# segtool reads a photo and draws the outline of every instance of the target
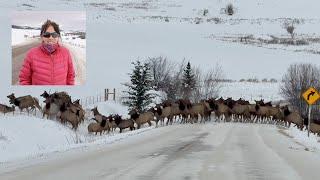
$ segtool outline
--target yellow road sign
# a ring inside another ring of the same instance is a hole
[[[302,95],[306,102],[310,105],[314,104],[318,99],[319,101],[320,96],[318,91],[315,88],[311,87],[306,91],[302,94]]]

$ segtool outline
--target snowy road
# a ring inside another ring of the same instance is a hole
[[[245,180],[252,179],[293,180],[297,179],[310,180],[318,176],[318,168],[320,164],[320,157],[318,153],[307,150],[301,144],[297,143],[275,126],[267,125],[227,123],[211,124],[203,125],[197,124],[177,125],[154,129],[115,143],[115,144],[96,147],[85,151],[70,151],[63,154],[57,154],[43,161],[13,169],[0,169],[0,179],[22,179],[26,180],[67,179],[87,180],[92,179],[126,179],[130,180],[135,179],[143,180],[158,179],[185,179],[230,179]]]
[[[21,68],[23,64],[24,59],[28,50],[39,45],[40,41],[33,40],[20,46],[13,46],[12,49],[12,85],[18,85],[19,81],[19,73]],[[81,56],[73,47],[67,44],[65,45],[70,51],[73,60],[76,76],[75,80],[76,84],[84,84],[86,76],[85,69],[85,57]]]

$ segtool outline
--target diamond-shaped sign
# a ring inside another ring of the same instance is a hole
[[[318,99],[319,101],[320,96],[318,92],[315,88],[311,87],[306,91],[302,94],[302,95],[306,102],[310,105],[314,104]]]

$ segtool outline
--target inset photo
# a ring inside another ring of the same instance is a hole
[[[11,13],[12,27],[12,85],[71,85],[83,85],[86,80],[86,13],[83,11],[16,11]]]

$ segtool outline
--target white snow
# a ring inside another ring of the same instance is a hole
[[[113,101],[105,101],[107,102],[103,102],[97,103],[97,105],[98,111],[104,115],[116,114],[120,115],[124,118],[128,118],[128,107],[122,105]]]
[[[126,130],[121,135],[117,129],[114,133],[99,135],[88,134],[87,127],[89,123],[94,122],[93,120],[85,120],[85,122],[81,124],[76,132],[72,130],[70,125],[66,126],[54,120],[42,119],[39,111],[36,116],[31,115],[27,117],[26,113],[19,114],[17,111],[14,116],[10,114],[0,116],[0,164],[5,163],[19,161],[25,159],[32,159],[44,155],[49,155],[54,152],[62,152],[82,147],[88,147],[105,144],[111,144],[120,140],[126,140],[131,137],[153,129],[156,126],[148,127],[147,125],[139,130],[132,131]],[[309,148],[311,150],[320,152],[320,138],[312,134],[309,139],[307,136],[307,132],[298,130],[296,127],[292,127],[284,131],[298,142]],[[90,109],[97,106],[99,112],[105,115],[116,114],[122,115],[126,119],[128,116],[128,111],[126,107],[112,101],[100,103],[85,108],[87,113],[86,116],[89,119],[94,116],[90,113]],[[178,123],[177,126],[181,126]]]
[[[251,103],[255,103],[254,100],[258,100],[263,99],[267,102],[268,101],[278,101],[283,100],[283,99],[280,94],[280,88],[281,82],[275,83],[260,83],[240,82],[234,82],[230,83],[223,83],[223,84],[220,95],[225,98],[231,97],[234,99],[238,99],[240,98],[248,100]]]
[[[12,28],[12,39],[11,44],[12,46],[25,44],[28,41],[37,39],[36,37],[40,38],[39,37],[40,31],[38,30],[32,30],[20,29],[16,29]]]
[[[319,65],[318,56],[307,51],[318,49],[320,43],[313,43],[306,47],[292,47],[274,46],[260,47],[252,45],[222,41],[211,37],[231,36],[236,37],[248,35],[252,35],[266,39],[272,34],[278,37],[289,36],[282,26],[283,22],[294,17],[299,18],[302,23],[297,25],[296,31],[297,35],[306,35],[318,38],[319,17],[312,8],[319,2],[314,0],[307,0],[310,6],[304,6],[307,2],[269,1],[251,1],[244,3],[233,1],[237,13],[231,17],[220,13],[220,9],[225,7],[231,1],[215,0],[217,1],[202,0],[195,2],[191,0],[183,1],[179,0],[151,1],[146,2],[141,0],[128,1],[124,0],[118,1],[109,0],[88,2],[84,1],[56,1],[50,0],[45,2],[39,1],[5,1],[0,3],[0,21],[3,27],[10,27],[12,23],[10,13],[12,9],[19,10],[69,10],[86,11],[86,28],[87,38],[85,43],[76,39],[74,43],[81,52],[88,60],[86,72],[86,84],[78,87],[53,87],[58,91],[64,90],[79,98],[84,98],[101,92],[105,88],[117,88],[117,95],[123,87],[122,83],[128,82],[129,78],[128,73],[132,68],[130,62],[138,59],[143,60],[148,57],[161,56],[167,57],[170,61],[179,62],[185,59],[190,60],[192,65],[201,67],[204,71],[214,66],[217,62],[221,64],[227,78],[238,80],[242,78],[256,77],[260,79],[265,78],[273,78],[280,79],[290,64],[298,62],[314,63]],[[11,86],[11,61],[4,61],[1,67],[3,86],[9,88],[0,88],[0,93],[6,95],[12,92],[19,94],[32,94],[36,96],[48,87],[27,87]],[[0,59],[10,59],[11,55],[10,46],[0,43],[0,48],[4,53],[0,54]],[[10,42],[11,28],[1,28],[0,32],[3,42]],[[220,18],[221,23],[207,22],[212,18]],[[204,23],[195,24],[194,19],[198,17],[202,18]],[[201,12],[205,9],[209,10],[208,16],[202,17]],[[1,95],[0,99],[3,103],[7,99]],[[165,22],[163,17],[168,17],[170,22]],[[272,7],[272,13],[267,9]],[[64,39],[63,42],[68,42],[69,40]],[[296,49],[303,52],[295,52]]]
[[[92,1],[82,0],[76,1],[54,0],[43,1],[25,0],[5,0],[0,2],[0,33],[1,41],[0,46],[1,72],[0,102],[6,104],[9,100],[5,97],[14,91],[19,96],[30,94],[42,100],[39,96],[44,90],[59,91],[66,91],[75,99],[101,94],[104,88],[116,88],[118,97],[123,89],[122,83],[128,82],[129,78],[128,74],[132,69],[130,62],[140,59],[162,55],[175,62],[179,62],[185,59],[190,60],[192,65],[199,66],[204,70],[211,69],[217,62],[222,65],[226,78],[238,80],[242,78],[275,78],[279,81],[291,63],[312,63],[320,65],[319,54],[310,53],[309,50],[319,50],[319,41],[309,45],[296,47],[277,45],[260,46],[227,41],[222,41],[227,37],[235,38],[250,35],[256,38],[270,39],[270,35],[281,37],[290,37],[282,26],[284,22],[294,17],[302,21],[296,27],[297,37],[319,37],[320,19],[318,8],[320,4],[318,0],[295,1],[289,0],[250,0],[243,2],[236,0],[165,0],[161,1],[151,0],[112,0]],[[72,45],[87,57],[87,82],[84,86],[68,87],[50,87],[46,86],[28,87],[11,86],[11,46],[23,43],[30,38],[25,38],[24,34],[31,36],[40,33],[33,31],[11,29],[12,24],[10,14],[11,10],[26,11],[45,10],[83,10],[87,12],[86,40],[68,38],[62,41]],[[88,135],[86,128],[89,122],[81,125],[77,135],[68,127],[63,126],[57,122],[24,115],[8,115],[0,117],[0,162],[10,161],[56,151],[64,151],[74,147],[95,145],[101,143],[111,143],[120,139],[124,139],[152,128],[144,128],[138,131],[128,132],[120,134],[98,136]],[[262,99],[275,101],[283,99],[279,93],[279,83],[225,83],[221,93],[223,97],[243,98],[249,100]],[[306,138],[306,132],[301,132],[291,127],[287,132],[299,142],[309,147],[319,149],[318,137]],[[117,113],[126,116],[127,108],[113,102],[97,104],[100,112],[105,115]],[[230,17],[220,12],[230,2],[234,3],[235,15]],[[203,18],[202,13],[205,8],[209,10],[209,15]],[[211,21],[215,17],[219,22]],[[200,17],[200,24],[195,23]]]
[[[13,46],[18,45],[22,45],[28,43],[28,41],[33,40],[39,40],[39,38],[40,30],[34,30],[22,29],[18,29],[12,28],[12,38],[11,45]],[[86,41],[86,39],[81,39],[74,35],[66,35],[66,33],[71,33],[69,32],[64,32],[62,33],[61,34],[61,39],[62,43],[67,43],[75,49],[76,49],[77,52],[81,53],[82,57],[85,57]]]
[[[297,142],[302,144],[310,150],[320,152],[320,137],[311,133],[310,132],[310,137],[307,136],[307,130],[300,131],[298,128],[294,127],[291,127],[286,131],[290,137],[291,135],[293,139]]]
[[[126,130],[120,134],[118,129],[114,133],[99,135],[88,134],[87,126],[88,124],[96,121],[85,120],[85,122],[81,124],[76,132],[71,129],[71,126],[67,126],[63,125],[57,121],[44,119],[30,115],[30,116],[16,112],[14,116],[11,114],[7,114],[6,116],[0,115],[0,164],[6,162],[16,161],[28,158],[32,159],[41,155],[56,152],[63,152],[74,148],[94,146],[100,144],[111,144],[122,139],[126,139],[130,137],[150,130],[154,128],[154,126],[150,127],[146,126],[138,130],[132,131]],[[121,114],[124,118],[128,116],[126,107],[113,102],[107,102],[105,103],[97,103],[98,109],[101,113],[106,115],[115,114]],[[86,108],[87,112],[91,108]]]

